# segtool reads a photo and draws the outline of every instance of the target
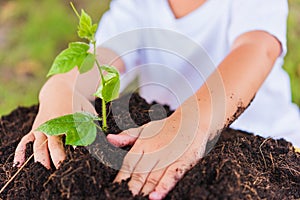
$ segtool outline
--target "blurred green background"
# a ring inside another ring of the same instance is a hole
[[[18,106],[29,106],[37,103],[38,92],[42,85],[46,80],[45,76],[54,58],[62,49],[66,48],[68,42],[73,41],[78,39],[76,33],[77,19],[70,6],[69,1],[57,0],[1,0],[0,3],[0,116],[8,113]],[[294,102],[300,105],[300,28],[300,0],[289,0],[290,8],[290,14],[288,20],[288,53],[286,57],[284,67],[291,77],[291,81],[293,93],[292,97]],[[83,8],[90,14],[95,22],[99,21],[102,15],[108,8],[110,0],[74,0],[73,2],[77,9]]]

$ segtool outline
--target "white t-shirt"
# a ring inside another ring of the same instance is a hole
[[[286,21],[288,13],[288,5],[286,0],[208,0],[201,6],[184,17],[176,19],[169,5],[167,0],[112,0],[109,12],[105,13],[101,20],[97,34],[97,44],[110,48],[121,55],[126,65],[126,73],[122,78],[123,86],[138,74],[141,95],[149,101],[155,100],[161,103],[168,103],[173,109],[198,90],[208,76],[225,57],[230,52],[230,48],[236,38],[243,33],[255,30],[265,31],[273,35],[282,43],[282,54],[277,60],[271,72],[257,93],[253,101],[246,111],[233,123],[230,127],[255,133],[265,137],[284,138],[300,148],[300,116],[298,107],[291,103],[291,95],[289,78],[286,72],[282,69],[283,59],[286,53]]]

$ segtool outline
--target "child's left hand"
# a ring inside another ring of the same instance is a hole
[[[198,122],[201,121],[196,119],[192,120],[195,116],[191,115],[187,118],[182,116],[181,112],[175,112],[172,116],[163,120],[150,122],[150,123],[139,128],[124,131],[118,135],[111,134],[107,136],[108,141],[119,147],[134,143],[133,147],[128,153],[124,159],[122,168],[115,179],[116,183],[128,178],[131,178],[128,184],[130,189],[134,195],[140,194],[149,195],[150,199],[163,199],[167,194],[183,176],[184,174],[196,164],[198,160],[204,156],[207,138],[207,134],[203,131],[199,130]]]

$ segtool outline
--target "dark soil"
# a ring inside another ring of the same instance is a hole
[[[214,149],[191,170],[185,176],[169,194],[165,199],[295,199],[300,198],[300,154],[295,152],[291,144],[283,140],[267,139],[247,133],[226,128],[222,133],[218,142]],[[70,146],[66,146],[67,158],[58,170],[47,170],[38,163],[34,163],[32,159],[9,185],[0,196],[3,199],[133,199],[125,181],[120,184],[111,183],[117,173],[116,167],[120,166],[126,151],[115,148],[107,143],[103,133],[99,133],[97,141],[87,148],[81,147],[74,149]],[[36,114],[38,107],[34,106],[29,108],[18,108],[9,115],[2,117],[0,122],[0,190],[17,169],[12,167],[13,155],[15,149],[22,136],[29,131]],[[129,99],[128,95],[121,101],[114,101],[109,107],[111,111],[110,116],[114,115],[115,121],[110,117],[109,122],[111,128],[109,132],[117,133],[121,131],[116,124],[123,129],[143,124],[155,119],[160,119],[171,113],[166,105],[162,111],[158,106],[151,106],[135,94],[130,100],[129,113],[127,107]],[[28,144],[27,157],[32,154],[32,144]],[[134,199],[141,199],[140,195]]]

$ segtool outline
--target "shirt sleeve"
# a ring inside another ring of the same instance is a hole
[[[110,9],[104,14],[99,23],[98,29],[96,33],[96,42],[97,46],[108,48],[112,50],[120,56],[125,63],[126,67],[126,70],[134,65],[135,65],[137,57],[137,51],[140,41],[137,29],[140,27],[141,21],[140,13],[138,9],[137,0],[112,0],[110,5]]]
[[[285,55],[287,50],[286,37],[286,31],[288,11],[288,0],[233,0],[232,9],[232,13],[230,25],[229,30],[229,43],[233,44],[234,40],[240,35],[247,32],[252,31],[259,30],[267,32],[276,37],[281,44],[282,50],[281,58]]]

